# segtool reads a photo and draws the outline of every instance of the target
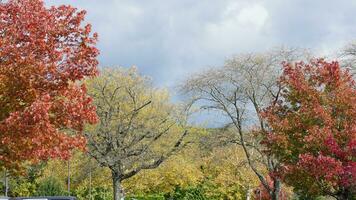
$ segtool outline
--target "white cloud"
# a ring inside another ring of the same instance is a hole
[[[250,26],[258,30],[263,27],[263,26],[268,18],[268,12],[263,6],[258,4],[254,4],[254,5],[249,6],[242,9],[238,15],[238,20],[239,24],[246,26],[244,27],[248,27]]]
[[[210,23],[206,25],[203,44],[204,48],[208,48],[213,53],[224,54],[226,56],[244,51],[253,51],[253,49],[259,49],[262,44],[266,45],[273,40],[268,40],[268,37],[265,33],[265,26],[269,16],[267,9],[263,7],[263,5],[256,3],[246,3],[232,2],[227,5],[225,10],[222,14],[221,20],[215,23]]]
[[[182,0],[152,0],[148,1],[136,0],[54,0],[45,0],[51,4],[70,4],[88,11],[87,20],[93,24],[94,30],[98,32],[100,41],[98,45],[101,51],[100,64],[107,66],[124,66],[137,65],[142,73],[152,76],[156,83],[162,85],[172,85],[186,76],[207,66],[223,64],[225,58],[233,54],[244,52],[259,51],[280,45],[306,47],[312,48],[322,52],[331,52],[356,37],[356,27],[354,23],[356,6],[356,1],[308,0],[271,0],[267,1],[257,0],[206,0],[202,1]]]

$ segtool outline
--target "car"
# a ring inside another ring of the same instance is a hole
[[[8,200],[76,200],[76,198],[75,197],[67,196],[45,196],[41,197],[17,197],[11,198]]]

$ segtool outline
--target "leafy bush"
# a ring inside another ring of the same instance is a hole
[[[102,186],[95,186],[91,188],[91,193],[89,187],[85,186],[81,186],[76,189],[75,194],[78,200],[111,200],[113,199],[113,195],[112,190],[113,189]]]
[[[30,182],[19,182],[21,183],[13,184],[12,183],[11,194],[13,196],[33,196],[31,195],[35,194],[36,189],[36,185]]]
[[[127,197],[127,199],[132,200],[165,200],[165,197],[163,195],[159,194],[148,194],[144,195],[139,195],[131,196]]]
[[[36,195],[41,196],[58,196],[65,195],[66,193],[64,186],[61,182],[61,181],[54,177],[48,177],[40,181],[37,191]]]
[[[203,189],[200,187],[196,187],[182,188],[178,187],[173,191],[175,192],[167,193],[169,194],[165,195],[166,199],[171,200],[208,200],[208,199],[205,195]]]

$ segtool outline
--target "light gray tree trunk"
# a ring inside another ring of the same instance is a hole
[[[251,194],[252,190],[248,184],[248,186],[246,196],[246,200],[251,200]]]
[[[112,172],[113,187],[114,195],[114,200],[124,200],[125,196],[123,192],[123,189],[121,183],[122,180],[120,180],[119,175],[118,173],[114,172]]]

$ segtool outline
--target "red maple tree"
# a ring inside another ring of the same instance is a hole
[[[267,133],[265,142],[269,148],[269,152],[274,155],[284,164],[281,175],[286,182],[294,187],[296,191],[310,196],[325,195],[333,196],[339,199],[348,199],[355,193],[356,184],[356,84],[348,70],[341,69],[338,62],[327,62],[321,58],[308,64],[302,62],[293,64],[284,63],[284,72],[279,81],[283,89],[280,100],[271,105],[263,114],[271,131]]]
[[[69,158],[72,148],[85,148],[85,140],[81,132],[85,123],[95,123],[97,119],[95,109],[86,93],[85,86],[77,83],[84,78],[97,75],[97,57],[99,53],[95,46],[97,35],[91,33],[91,25],[83,25],[85,11],[80,11],[70,6],[63,6],[46,8],[42,0],[11,0],[0,3],[0,165],[12,169],[18,168],[23,161],[37,161],[51,157]]]

